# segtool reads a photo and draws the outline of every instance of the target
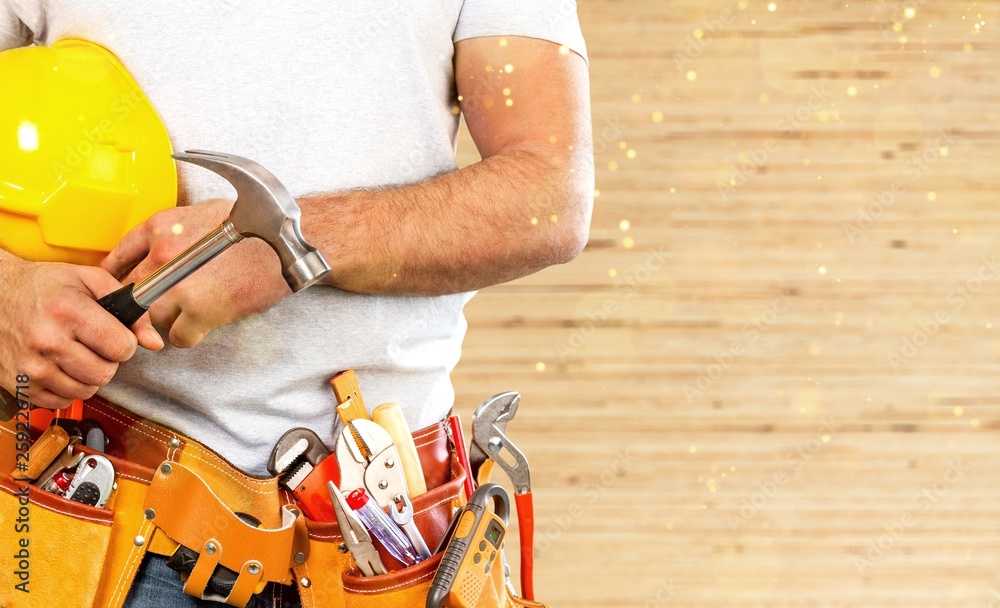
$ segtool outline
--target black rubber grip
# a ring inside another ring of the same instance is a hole
[[[126,327],[131,327],[147,310],[136,301],[133,294],[134,282],[98,300],[98,303],[106,310],[114,316]]]

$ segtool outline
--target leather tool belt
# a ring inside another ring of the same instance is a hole
[[[101,399],[93,398],[84,403],[84,417],[100,422],[109,440],[105,455],[114,465],[117,485],[104,508],[86,506],[12,478],[21,430],[14,420],[0,424],[0,568],[0,606],[80,607],[122,607],[146,551],[169,557],[181,544],[200,554],[185,584],[185,593],[201,598],[217,565],[239,574],[225,603],[241,607],[268,582],[297,585],[304,608],[355,607],[422,607],[441,557],[440,553],[411,567],[377,576],[361,577],[335,523],[307,520],[276,478],[257,478],[243,473],[208,448],[169,429],[136,416]],[[428,492],[413,499],[414,521],[432,548],[445,534],[455,510],[467,501],[463,488],[466,473],[458,461],[445,421],[413,433]],[[495,607],[542,606],[516,598],[499,578]],[[248,514],[261,523],[252,528],[235,514]],[[82,446],[74,447],[87,453],[94,452]]]

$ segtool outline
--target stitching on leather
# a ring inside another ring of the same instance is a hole
[[[309,536],[311,539],[320,540],[335,540],[337,539],[344,540],[342,535],[338,535],[334,534],[326,535],[314,534],[310,533]]]
[[[142,547],[134,545],[126,561],[125,567],[121,574],[115,587],[115,592],[110,601],[110,606],[120,606],[118,598],[123,594],[124,588],[122,583],[127,574],[133,570],[133,564],[136,559],[136,551],[140,553],[139,558],[145,552]],[[152,523],[148,520],[143,519],[143,523],[140,527],[138,534],[145,537],[147,541],[143,546],[145,547],[151,539],[148,537],[147,528],[152,528]]]
[[[116,472],[116,476],[136,481],[145,484],[143,485],[148,485],[152,482],[148,479],[136,476],[130,475],[120,472]]]
[[[435,573],[433,570],[418,577],[389,587],[385,587],[375,590],[369,590],[361,589],[345,584],[344,587],[345,591],[349,591],[358,594],[366,594],[364,595],[378,594],[405,587],[414,585],[434,577]]]
[[[442,500],[421,510],[414,513],[416,514],[422,514],[427,512],[445,503],[454,501],[458,498],[459,494],[457,493]]]
[[[167,445],[166,439],[159,439],[149,434],[142,431],[137,427],[143,427],[167,438],[167,434],[137,419],[110,409],[103,409],[98,412],[125,425],[134,428],[139,432],[149,437],[155,441],[162,444]],[[128,424],[129,421],[135,424]]]
[[[77,514],[51,506],[39,503],[31,503],[44,509],[68,516],[74,519],[83,520],[109,525],[113,522],[113,518],[109,520],[105,519],[95,518]]]
[[[312,606],[316,606],[316,601],[312,586],[307,587],[303,587],[300,585],[296,585],[300,588],[300,593],[303,589],[309,597],[311,607]],[[311,575],[310,575],[307,562],[302,563],[302,568],[305,573],[305,577],[311,581]]]
[[[189,451],[187,455],[192,458],[199,460],[229,477],[238,483],[242,481],[251,482],[255,482],[259,484],[269,483],[269,480],[260,480],[246,479],[242,480],[238,477],[214,463],[206,459],[199,456],[193,451]],[[261,490],[246,486],[243,489],[262,495],[273,493],[273,490]]]

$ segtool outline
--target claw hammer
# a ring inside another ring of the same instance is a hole
[[[100,299],[98,303],[127,327],[131,327],[159,297],[227,249],[247,236],[257,237],[271,246],[281,260],[284,279],[293,292],[298,292],[325,277],[331,269],[318,250],[305,241],[300,228],[301,210],[293,197],[274,175],[258,163],[236,155],[197,150],[173,155],[176,160],[200,165],[224,177],[237,190],[237,197],[229,217],[217,228],[140,282],[128,285]],[[55,418],[79,419],[82,415],[82,402],[78,400],[69,408],[56,412]]]
[[[526,456],[506,436],[506,425],[515,417],[521,396],[516,392],[506,392],[490,398],[481,404],[474,414],[472,419],[473,433],[470,460],[473,475],[481,484],[487,481],[494,463],[506,472],[513,484],[519,525],[521,569],[521,592],[524,599],[534,602],[533,565],[534,518],[529,466]],[[505,457],[506,452],[514,461],[510,463]]]

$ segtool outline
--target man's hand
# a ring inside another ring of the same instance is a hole
[[[10,392],[17,374],[28,374],[30,378],[30,400],[34,405],[51,409],[59,409],[69,406],[72,400],[91,397],[114,376],[120,363],[132,357],[138,344],[150,350],[162,349],[163,342],[147,321],[139,320],[131,331],[94,301],[121,287],[116,279],[102,269],[64,264],[34,263],[7,256],[0,267],[0,310],[4,311],[0,333],[0,384]]]
[[[148,315],[154,326],[169,331],[169,340],[175,347],[188,348],[199,344],[212,329],[266,310],[291,293],[281,274],[281,264],[273,250],[260,239],[247,239],[235,245],[162,296],[150,308]],[[101,264],[102,268],[118,278],[126,275],[122,283],[139,282],[221,224],[229,215],[234,202],[223,200],[212,200],[193,205],[175,208],[158,213],[126,235]]]

